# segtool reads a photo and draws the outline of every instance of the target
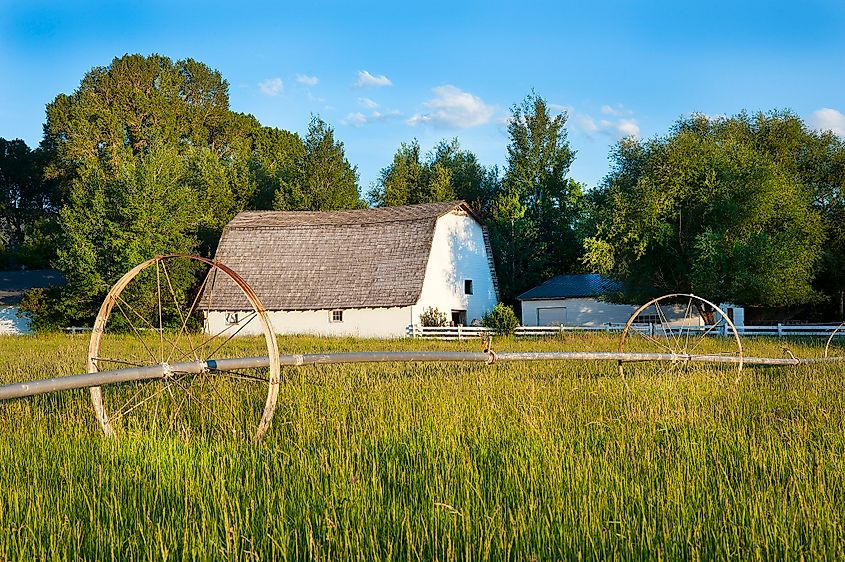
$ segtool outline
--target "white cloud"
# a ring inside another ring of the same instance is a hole
[[[359,71],[357,80],[354,85],[358,88],[369,87],[379,87],[392,86],[393,84],[391,80],[384,75],[373,75],[365,70],[363,71]]]
[[[342,124],[351,126],[360,127],[367,123],[367,116],[360,112],[355,112],[353,113],[349,113],[341,122]]]
[[[573,115],[573,107],[569,105],[566,105],[554,103],[549,103],[548,105],[549,109],[556,113],[561,114],[565,113],[568,115]]]
[[[380,106],[379,104],[373,100],[365,97],[360,97],[362,98],[358,98],[358,103],[362,106],[369,109],[374,109]]]
[[[282,93],[284,87],[282,79],[277,77],[277,78],[268,79],[260,83],[259,84],[260,91],[264,94],[268,96],[276,96]]]
[[[313,76],[303,75],[297,74],[296,79],[297,83],[312,87],[317,85],[319,83],[319,79],[317,76]]]
[[[494,106],[485,103],[477,96],[450,85],[444,85],[432,89],[435,97],[423,104],[432,111],[425,113],[417,113],[407,120],[407,124],[412,126],[422,123],[428,123],[440,127],[460,129],[482,125],[489,122],[496,111]]]
[[[618,138],[631,137],[639,138],[640,134],[640,128],[635,119],[620,119],[613,124],[613,128],[616,132]]]
[[[822,108],[813,113],[810,120],[812,126],[818,130],[831,131],[838,136],[845,137],[845,115],[836,109],[828,108]]]
[[[575,116],[574,120],[577,126],[583,131],[588,134],[598,132],[599,128],[595,121],[591,116],[584,114],[579,114]]]
[[[371,123],[382,122],[402,117],[401,111],[395,110],[387,110],[383,112],[377,111],[373,111],[368,114],[357,112],[349,113],[341,122],[342,124],[357,127],[362,127],[367,124]]]

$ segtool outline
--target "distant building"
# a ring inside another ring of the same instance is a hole
[[[516,297],[521,302],[523,326],[595,326],[610,323],[625,323],[637,307],[606,302],[599,299],[602,295],[620,290],[620,284],[612,279],[596,274],[573,274],[556,276]]]
[[[25,291],[34,288],[43,288],[65,284],[65,279],[59,270],[45,269],[43,270],[22,270],[0,271],[0,335],[21,335],[30,333],[29,320],[17,317],[18,306]]]
[[[239,213],[224,229],[215,258],[240,274],[248,282],[269,312],[272,324],[278,333],[371,337],[404,337],[410,324],[418,324],[420,314],[429,307],[440,309],[455,324],[469,325],[493,309],[499,298],[487,230],[463,201],[431,204],[331,212],[280,212],[260,211]],[[206,330],[216,333],[230,327],[242,328],[241,333],[259,333],[259,325],[237,326],[249,317],[244,300],[232,283],[215,289],[213,298],[203,297],[199,306],[206,314]]]
[[[620,282],[598,274],[573,274],[556,276],[518,296],[522,310],[522,326],[597,326],[609,324],[625,324],[640,306],[613,303],[602,300],[602,296],[618,292],[623,288]],[[667,323],[671,325],[688,324],[698,325],[704,321],[696,315],[690,317],[685,302],[663,305],[659,313],[653,306],[642,311],[635,322],[645,324],[656,324]]]

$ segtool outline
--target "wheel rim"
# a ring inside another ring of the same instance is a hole
[[[266,311],[251,288],[237,273],[215,260],[180,254],[171,254],[150,259],[130,270],[111,288],[101,307],[93,328],[88,351],[88,373],[163,364],[163,377],[150,380],[91,388],[91,397],[97,418],[106,435],[113,436],[120,431],[168,431],[187,437],[233,435],[260,439],[268,429],[275,410],[279,390],[280,368],[276,339]],[[214,295],[235,290],[243,295],[243,308],[237,320],[222,327],[209,324],[206,312],[214,307]],[[214,369],[216,364],[208,359],[260,356],[268,356],[269,367],[224,371]],[[201,372],[183,372],[170,367],[184,362],[201,362]]]
[[[725,312],[714,303],[692,294],[674,293],[655,298],[641,306],[631,315],[620,336],[618,352],[635,351],[657,353],[672,357],[658,362],[663,372],[677,375],[702,359],[702,356],[723,358],[724,363],[712,363],[727,371],[735,373],[734,384],[738,383],[743,369],[743,354],[741,340],[734,324]],[[707,339],[715,335],[727,335],[718,347]],[[625,377],[625,361],[618,360],[619,375]],[[696,325],[696,320],[704,322],[703,314],[712,315],[712,321]],[[647,326],[642,322],[646,314],[651,321]]]
[[[830,353],[831,345],[833,341],[835,336],[839,335],[841,337],[843,333],[843,327],[845,327],[845,322],[843,322],[833,331],[827,340],[824,351],[824,357],[828,358]]]

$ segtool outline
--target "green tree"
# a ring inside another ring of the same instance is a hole
[[[343,143],[334,139],[334,129],[317,116],[313,116],[304,143],[304,150],[299,156],[295,172],[289,181],[281,183],[281,189],[276,192],[274,208],[280,210],[332,210],[361,208],[366,206],[359,193],[357,168],[351,165],[344,155]]]
[[[0,259],[8,265],[45,266],[51,255],[39,256],[32,252],[39,248],[52,230],[52,221],[59,199],[54,183],[44,180],[45,152],[39,147],[32,151],[23,140],[7,140],[0,137],[0,243],[2,247]]]
[[[382,170],[376,184],[369,192],[370,201],[377,206],[389,206],[415,204],[464,199],[483,219],[488,214],[498,182],[498,171],[494,168],[484,168],[473,153],[461,149],[457,139],[441,141],[423,158],[418,140],[414,139],[409,143],[402,143],[394,156],[391,164]]]
[[[553,275],[575,269],[580,252],[580,243],[577,237],[582,195],[582,186],[566,177],[575,155],[569,145],[565,126],[567,117],[565,113],[553,116],[543,98],[532,93],[520,104],[514,105],[508,129],[510,140],[508,147],[508,164],[498,193],[493,203],[491,230],[502,292],[505,300],[510,300],[528,288]]]
[[[158,150],[135,160],[131,160],[122,166],[116,177],[106,177],[96,165],[83,167],[74,181],[68,203],[59,213],[62,236],[56,264],[65,274],[68,283],[61,290],[48,314],[67,321],[90,325],[105,294],[114,281],[134,266],[158,254],[195,252],[198,246],[197,231],[203,218],[201,199],[186,179],[192,172],[188,170],[184,160],[171,150]],[[195,280],[182,272],[174,281],[174,290],[184,293]]]
[[[809,302],[819,298],[811,283],[821,254],[825,226],[812,205],[812,192],[801,180],[793,161],[783,150],[782,140],[772,144],[770,134],[793,119],[791,115],[772,113],[712,120],[700,115],[679,121],[667,136],[639,142],[629,138],[619,142],[612,156],[614,167],[603,185],[591,195],[595,234],[585,241],[585,262],[591,269],[627,280],[627,297],[633,303],[662,292],[693,292],[715,301],[729,301],[748,306],[785,306]]]

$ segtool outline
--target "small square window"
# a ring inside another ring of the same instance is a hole
[[[465,279],[467,280],[464,280],[464,293],[468,295],[472,295],[473,293],[473,281],[469,279]]]
[[[343,310],[334,310],[332,311],[331,312],[331,322],[343,322]]]
[[[239,324],[239,316],[237,312],[226,312],[225,315],[225,321],[227,325],[235,325]]]

